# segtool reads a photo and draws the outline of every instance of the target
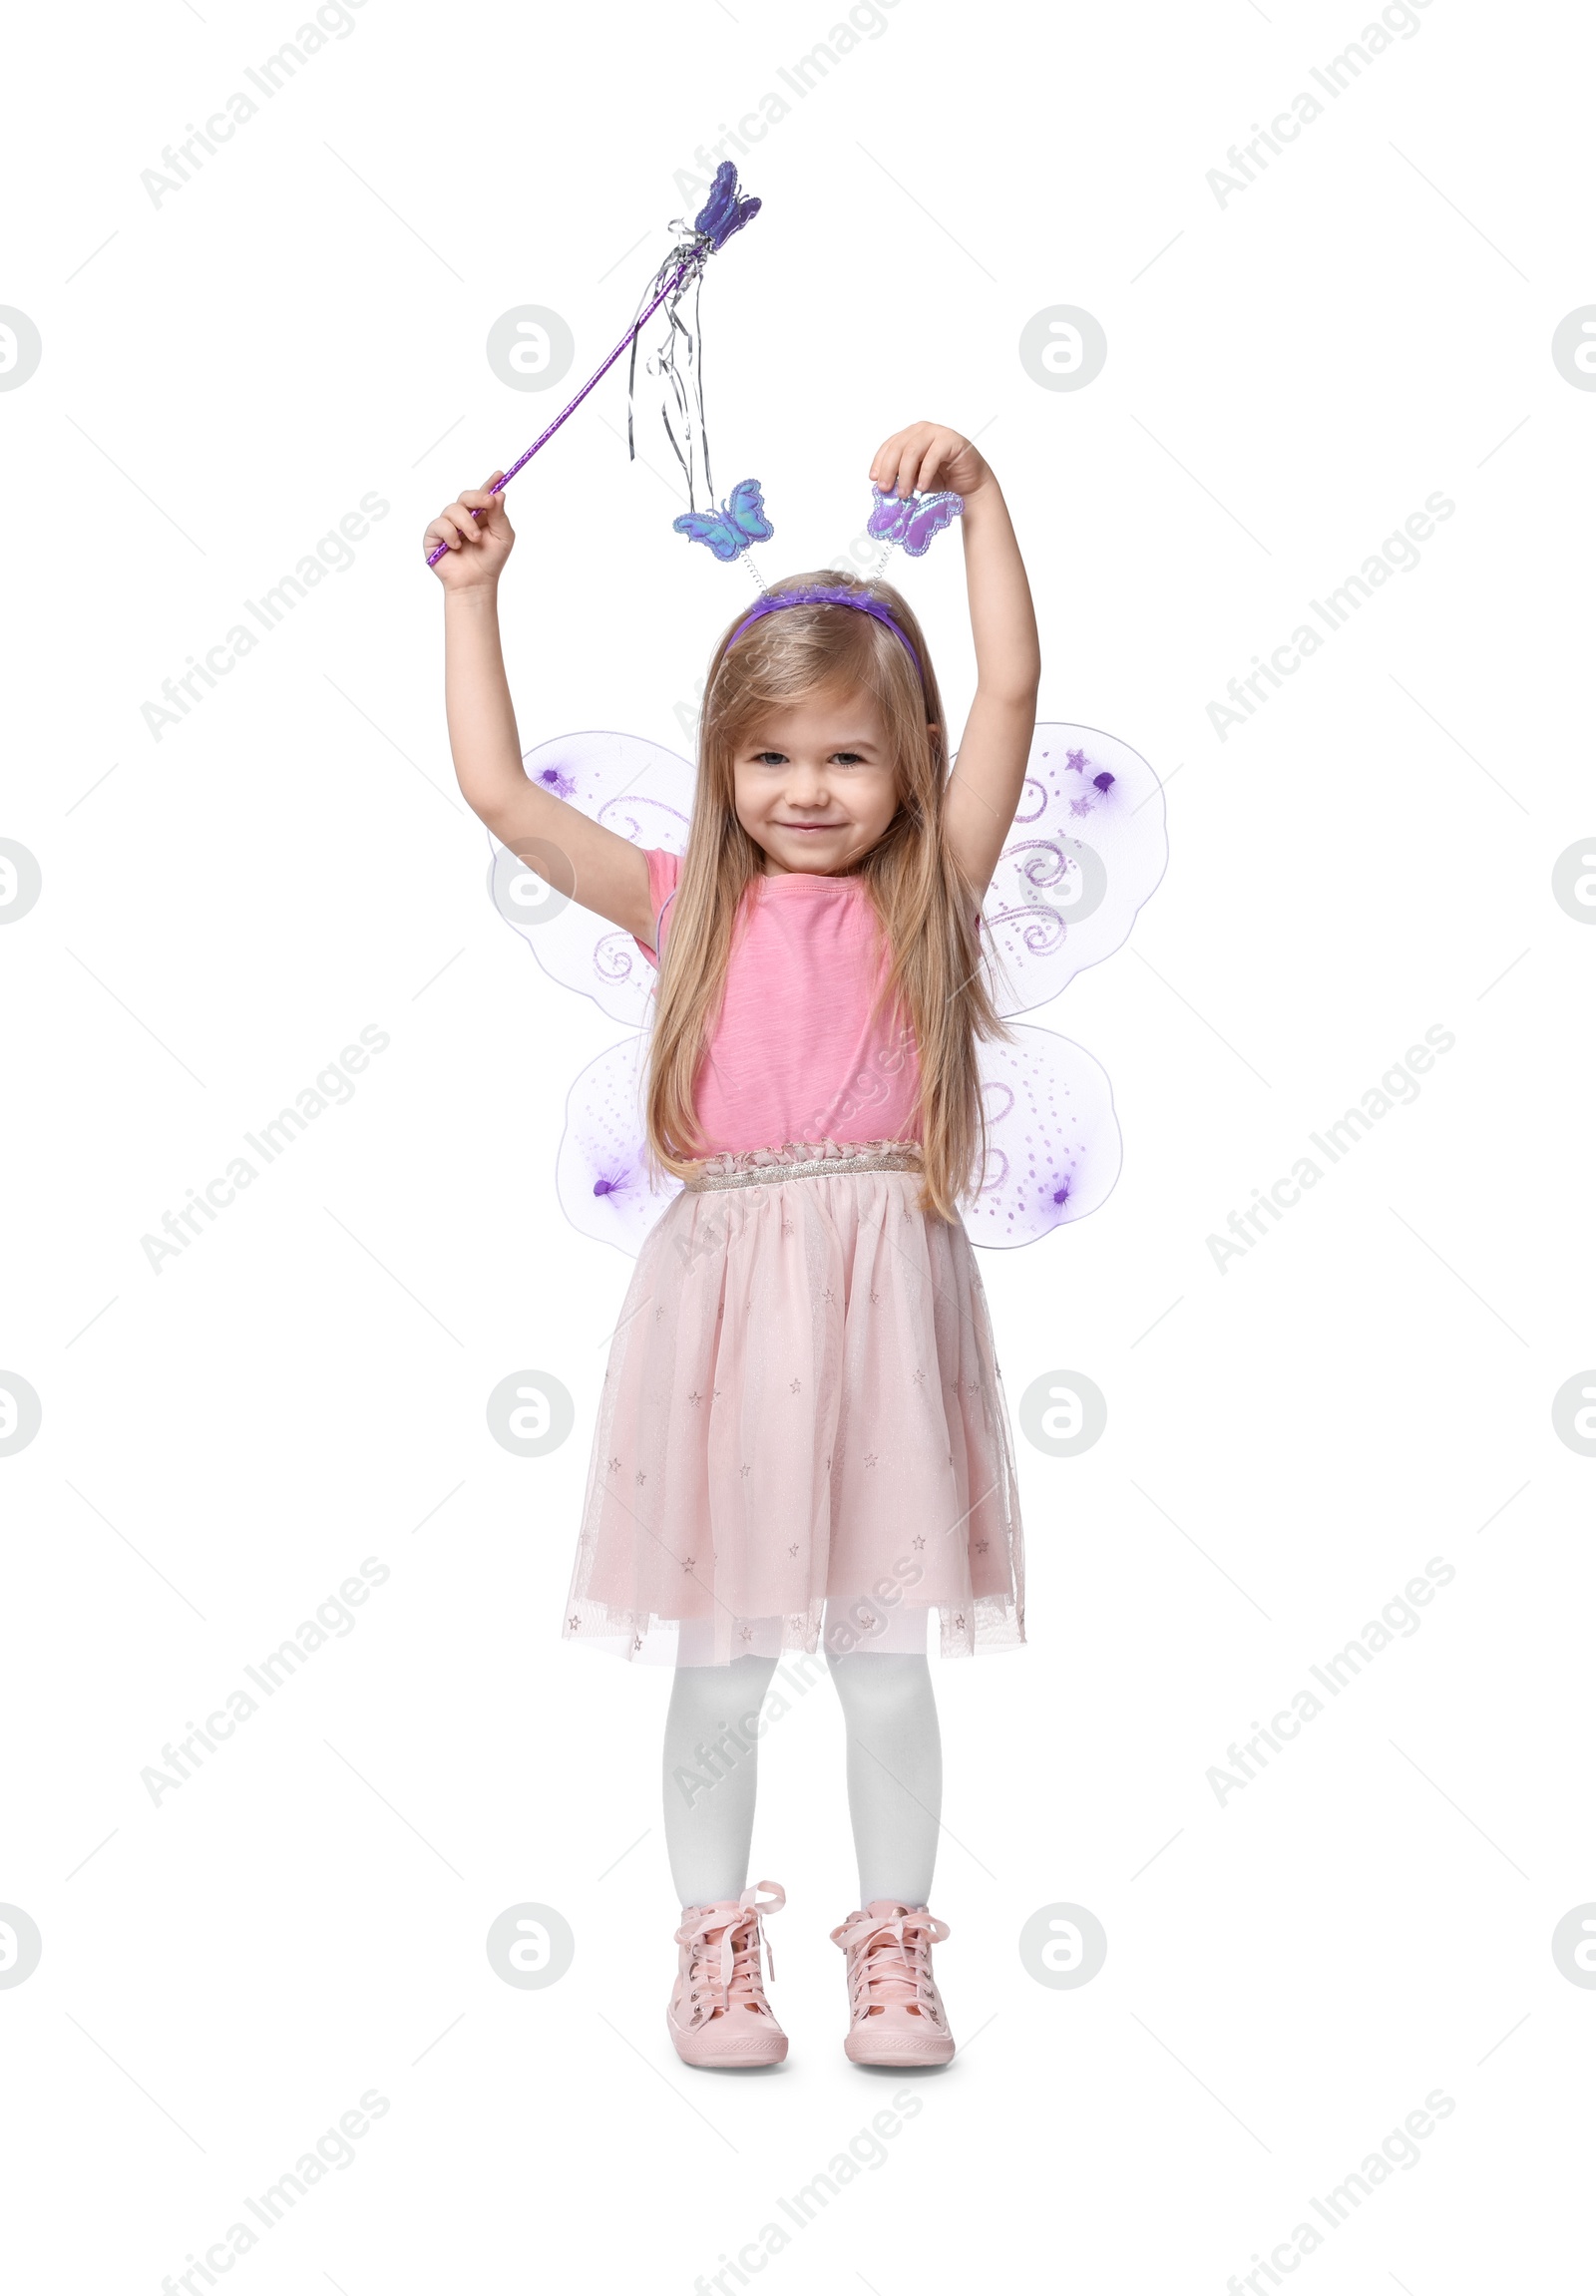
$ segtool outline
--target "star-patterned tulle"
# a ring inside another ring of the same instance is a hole
[[[937,1608],[944,1657],[1011,1648],[1023,1642],[1023,1545],[1008,1419],[984,1292],[965,1227],[923,1216],[913,1170],[842,1170],[858,1148],[822,1140],[715,1160],[720,1167],[761,1173],[756,1186],[681,1191],[645,1236],[617,1324],[599,1405],[565,1636],[625,1658],[672,1661],[683,1621],[707,1663],[726,1663],[775,1636],[780,1647],[814,1651],[829,1601],[828,1639],[842,1610],[868,1649],[882,1620]],[[775,1177],[802,1161],[836,1160],[838,1176]]]

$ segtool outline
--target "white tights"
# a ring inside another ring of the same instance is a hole
[[[828,1669],[842,1703],[846,1726],[849,1806],[859,1871],[860,1906],[885,1897],[916,1907],[929,1902],[940,1822],[942,1775],[940,1735],[928,1657],[911,1653],[856,1649],[841,1657],[827,1650]],[[683,1908],[736,1898],[747,1884],[757,1777],[757,1739],[752,1728],[779,1662],[773,1656],[745,1656],[726,1665],[677,1665],[666,1722],[663,1759],[664,1825],[672,1877]]]

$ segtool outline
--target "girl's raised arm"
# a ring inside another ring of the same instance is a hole
[[[1039,644],[1029,586],[1004,500],[990,467],[969,440],[944,427],[921,422],[893,436],[879,449],[869,476],[884,492],[902,495],[946,488],[962,495],[966,574],[977,663],[977,689],[945,798],[945,835],[979,899],[984,897],[1018,807],[1034,725],[1040,666]]]
[[[653,931],[646,863],[641,850],[527,779],[503,658],[497,610],[498,581],[515,540],[503,497],[489,491],[503,473],[494,472],[485,488],[465,491],[428,526],[422,547],[427,555],[441,542],[450,546],[434,570],[445,591],[446,709],[451,748],[459,785],[467,802],[499,841],[570,898],[652,946]]]

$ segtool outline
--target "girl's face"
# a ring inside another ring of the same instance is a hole
[[[899,801],[885,724],[877,702],[866,692],[816,696],[770,712],[756,722],[736,751],[733,762],[735,811],[742,826],[764,853],[766,875],[800,872],[831,875],[848,870],[879,843],[897,814]]]

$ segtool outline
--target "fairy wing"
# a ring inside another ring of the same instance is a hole
[[[636,1256],[649,1229],[682,1185],[666,1173],[649,1174],[641,1097],[646,1063],[647,1030],[622,1038],[578,1074],[568,1096],[567,1121],[557,1160],[556,1187],[563,1209],[578,1231]]]
[[[1075,1043],[1039,1026],[1016,1027],[1013,1042],[983,1041],[977,1047],[987,1134],[987,1158],[981,1186],[962,1201],[961,1211],[973,1244],[989,1248],[1008,1248],[1030,1243],[1059,1225],[1087,1216],[1105,1200],[1117,1180],[1123,1154],[1108,1076],[1096,1060]]]
[[[1094,728],[1050,722],[1036,725],[1015,822],[993,876],[982,914],[990,984],[998,1011],[1006,1015],[1033,1008],[1059,993],[1076,972],[1110,956],[1127,939],[1137,912],[1157,887],[1168,859],[1162,787],[1151,766],[1126,744]]]
[[[556,1171],[557,1194],[569,1219],[581,1232],[633,1255],[680,1185],[667,1175],[649,1176],[641,1098],[654,972],[631,936],[570,900],[491,836],[490,893],[500,916],[523,938],[550,977],[593,998],[608,1016],[631,1024],[631,1032],[584,1068],[572,1083]],[[641,849],[684,852],[693,791],[694,770],[680,755],[623,733],[589,731],[552,740],[524,753],[523,765],[529,779]]]
[[[694,780],[693,768],[677,754],[623,733],[595,731],[561,737],[526,752],[522,761],[529,779],[640,848],[684,852]],[[647,1016],[653,972],[630,935],[565,897],[491,835],[490,895],[502,919],[524,938],[545,970],[558,981],[594,998],[607,1015],[637,1027]]]
[[[1095,728],[1043,723],[1035,728],[1019,808],[988,892],[982,920],[990,988],[1000,1014],[1029,1010],[1057,994],[1077,971],[1108,957],[1126,941],[1138,911],[1160,882],[1168,858],[1162,788],[1151,766],[1127,745]],[[1021,1245],[1095,1210],[1112,1190],[1121,1166],[1122,1144],[1107,1074],[1090,1053],[1049,1029],[1026,1025],[1013,1030],[1014,1042],[977,1041],[989,1151],[980,1186],[962,1206],[972,1242],[992,1249]]]

